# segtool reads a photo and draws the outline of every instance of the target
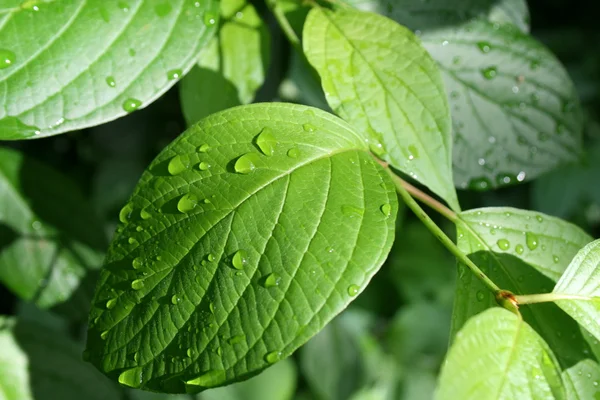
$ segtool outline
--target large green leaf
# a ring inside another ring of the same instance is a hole
[[[0,90],[3,105],[0,109],[0,139],[19,139],[47,136],[104,123],[149,104],[174,84],[179,77],[193,66],[199,51],[215,30],[218,22],[218,6],[216,0],[131,0],[125,1],[83,0],[42,2],[33,1],[13,2],[0,10],[0,53],[4,61],[0,67]]]
[[[64,337],[64,333],[55,332],[43,325],[0,316],[0,386],[0,398],[7,400],[50,400],[54,399],[69,400],[79,400],[84,399],[95,400],[118,399],[122,397],[118,388],[81,359],[81,349],[72,341]]]
[[[476,237],[480,244],[475,250],[486,250],[509,254],[521,259],[555,282],[559,279],[579,249],[594,239],[575,225],[560,219],[540,213],[507,207],[491,207],[471,210],[461,213],[460,218],[464,223],[463,229]]]
[[[40,307],[49,307],[65,301],[84,283],[83,279],[90,270],[99,269],[106,243],[101,222],[96,218],[92,208],[75,185],[64,176],[50,167],[8,148],[0,148],[0,234],[0,281],[21,298],[35,302]],[[78,299],[79,315],[87,313],[92,287],[86,299]]]
[[[391,179],[369,153],[366,139],[335,116],[310,107],[273,103],[238,107],[205,118],[173,142],[152,162],[120,216],[123,223],[108,251],[92,307],[87,345],[92,362],[108,375],[116,377],[125,385],[167,392],[198,391],[248,378],[280,359],[286,357],[317,332],[361,291],[386,258],[393,239],[397,201]]]
[[[243,0],[222,0],[220,4],[222,24],[216,37],[201,51],[198,63],[182,81],[180,94],[184,116],[189,124],[193,123],[208,115],[237,105],[250,103],[253,99],[256,91],[263,84],[270,57],[270,35],[268,29],[252,5]]]
[[[582,116],[575,88],[565,70],[556,58],[539,42],[508,24],[500,25],[485,21],[475,21],[459,27],[450,27],[422,33],[423,44],[440,66],[450,101],[454,134],[454,176],[457,187],[483,190],[532,179],[562,163],[575,160],[581,152],[582,130]]]
[[[412,32],[390,20],[375,14],[346,9],[332,11],[316,7],[310,11],[304,26],[303,39],[304,52],[321,77],[323,89],[328,102],[334,111],[368,137],[372,151],[416,180],[424,184],[447,201],[454,210],[460,209],[452,182],[451,157],[451,124],[447,100],[444,94],[444,86],[436,65]]]
[[[487,400],[494,400],[507,398],[523,400],[534,399],[544,400],[553,399],[566,399],[559,368],[550,348],[527,323],[517,316],[503,309],[495,308],[486,311],[470,320],[459,333],[450,350],[441,373],[440,382],[436,394],[436,399]]]
[[[579,251],[563,275],[552,292],[560,296],[572,297],[562,300],[556,301],[556,303],[594,336],[600,341],[600,239],[589,244]]]
[[[566,388],[567,399],[572,400],[583,400],[598,399],[600,396],[600,367],[597,362],[588,359],[580,362],[574,366],[562,372],[562,379]]]

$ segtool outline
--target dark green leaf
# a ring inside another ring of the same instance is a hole
[[[181,82],[181,99],[184,115],[189,125],[212,113],[241,104],[246,104],[252,101],[257,90],[263,83],[270,58],[270,35],[268,29],[252,5],[243,0],[222,0],[220,4],[222,24],[216,37],[201,51],[198,63]]]
[[[504,309],[494,308],[472,318],[459,333],[449,352],[441,374],[439,386],[436,393],[436,399],[441,400],[494,400],[506,398],[524,400],[566,399],[557,362],[550,348],[527,323],[515,315]]]
[[[451,159],[452,152],[451,135],[451,122],[443,84],[437,66],[412,32],[390,20],[375,14],[346,9],[342,9],[334,12],[315,7],[309,14],[304,26],[303,41],[304,51],[309,61],[318,72],[328,102],[333,110],[368,138],[371,150],[394,166],[425,185],[448,202],[453,209],[460,209],[452,182]]]
[[[179,77],[192,67],[201,48],[214,32],[218,24],[217,5],[216,0],[174,0],[166,2],[152,0],[131,0],[124,2],[97,0],[76,0],[72,1],[16,2],[0,11],[0,51],[10,63],[3,62],[0,72],[0,92],[3,98],[3,106],[0,110],[0,139],[19,139],[47,136],[104,123],[147,105],[173,85]]]
[[[166,392],[198,391],[251,377],[281,358],[285,358],[317,332],[361,292],[387,256],[393,240],[397,201],[391,180],[369,153],[365,138],[332,114],[302,106],[272,103],[239,107],[207,117],[173,142],[152,162],[120,216],[123,223],[108,251],[91,312],[88,345],[92,362],[106,373],[131,386]]]
[[[101,222],[95,216],[93,210],[75,185],[64,176],[48,166],[7,148],[0,148],[0,243],[0,281],[21,298],[35,302],[40,307],[50,307],[66,301],[83,283],[83,279],[90,270],[99,268],[106,245]],[[90,291],[78,305],[79,308],[88,309]]]

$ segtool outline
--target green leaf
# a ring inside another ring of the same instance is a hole
[[[459,217],[465,224],[462,229],[474,236],[475,240],[479,242],[471,251],[484,250],[508,254],[521,259],[554,281],[558,280],[580,248],[592,241],[592,237],[575,225],[555,217],[536,212],[506,207],[491,207],[470,210],[461,213]]]
[[[304,51],[309,61],[321,76],[323,89],[329,104],[334,111],[367,136],[373,152],[426,186],[447,201],[453,209],[458,210],[459,206],[452,182],[451,159],[451,122],[442,80],[435,63],[410,31],[388,19],[374,14],[347,9],[338,10],[334,12],[315,7],[309,14],[304,26],[303,41]]]
[[[597,362],[588,359],[582,361],[570,368],[562,372],[562,379],[566,388],[567,399],[574,400],[598,399],[600,396],[600,390],[599,386],[600,378],[600,367]]]
[[[199,51],[217,28],[217,2],[213,0],[177,0],[166,2],[135,0],[124,2],[97,0],[75,0],[67,2],[19,2],[0,11],[0,52],[12,62],[0,69],[0,91],[3,95],[4,105],[0,110],[0,139],[20,139],[53,135],[104,123],[146,106],[172,86],[178,78],[192,67]]]
[[[295,391],[297,374],[295,365],[289,358],[278,363],[256,376],[246,381],[237,383],[229,386],[209,390],[197,396],[198,400],[291,400]]]
[[[435,30],[422,35],[423,44],[440,66],[450,101],[454,133],[454,176],[457,187],[484,190],[532,179],[564,163],[576,160],[581,151],[583,119],[576,91],[567,73],[558,60],[539,42],[510,25],[500,25],[484,21],[475,21],[462,26]]]
[[[249,378],[276,361],[286,357],[315,334],[361,292],[387,256],[394,234],[397,199],[390,177],[369,153],[365,139],[336,117],[319,110],[297,105],[272,103],[239,107],[209,116],[177,138],[151,164],[120,214],[123,223],[108,251],[91,310],[87,344],[93,364],[126,385],[170,393],[193,392]]]
[[[596,339],[600,340],[600,321],[598,317],[600,310],[600,239],[587,245],[579,251],[563,275],[554,288],[553,293],[566,299],[554,301],[566,312],[593,335]]]
[[[449,26],[455,26],[473,19],[483,19],[498,23],[512,23],[524,32],[529,32],[529,14],[525,0],[457,0],[435,1],[407,0],[343,0],[347,3],[362,10],[376,12],[395,20],[412,30],[423,32]]]
[[[270,35],[268,29],[253,6],[244,0],[224,0],[220,2],[222,24],[217,36],[201,51],[198,63],[181,82],[180,93],[183,112],[189,125],[212,113],[238,105],[250,103],[259,87],[263,84],[270,59]]]
[[[35,302],[38,307],[47,308],[63,302],[74,294],[90,271],[100,267],[106,243],[101,222],[96,218],[93,210],[77,187],[67,178],[50,167],[8,148],[0,148],[0,243],[0,281],[21,298]],[[77,306],[86,314],[91,294],[91,289],[86,299],[82,299]]]
[[[557,362],[550,348],[526,322],[508,311],[497,307],[486,311],[470,320],[459,333],[449,352],[441,373],[439,386],[436,392],[436,400],[448,399],[479,400],[509,398],[522,400],[533,399],[566,399]]]
[[[22,400],[54,398],[68,400],[88,399],[93,400],[120,399],[121,395],[117,387],[107,380],[92,367],[81,360],[81,349],[73,342],[65,337],[64,333],[55,332],[45,326],[30,322],[25,322],[0,316],[0,392],[5,400]]]

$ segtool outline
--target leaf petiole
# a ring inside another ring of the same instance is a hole
[[[541,293],[543,294],[520,295],[514,295],[515,299],[519,305],[528,304],[534,304],[539,303],[552,302],[562,300],[573,300],[592,301],[595,297],[576,295],[572,294],[550,293]]]

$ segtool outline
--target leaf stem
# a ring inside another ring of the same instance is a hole
[[[519,305],[526,304],[531,304],[549,302],[553,302],[559,300],[576,300],[591,301],[593,297],[577,295],[570,294],[552,293],[541,293],[543,294],[520,295],[514,295],[515,299]]]
[[[458,217],[456,213],[437,200],[432,197],[404,180],[400,179],[402,186],[415,198],[426,204],[433,209],[449,220],[454,223],[458,223]]]
[[[278,5],[276,0],[268,0],[267,3],[285,35],[294,48],[301,54],[303,54],[303,51],[300,40],[293,29],[280,6]]]
[[[435,209],[441,212],[440,208],[447,208],[429,196],[415,188],[393,173],[389,167],[385,169],[394,183],[398,192],[406,204],[424,224],[440,241],[449,251],[469,268],[481,282],[493,292],[496,296],[503,291],[468,258],[457,246],[435,223],[419,205],[413,198],[407,186],[414,188],[415,197],[419,196],[419,198]],[[444,211],[444,215],[454,222],[458,219],[455,213],[449,210],[448,212]],[[436,202],[440,205],[435,205]]]

